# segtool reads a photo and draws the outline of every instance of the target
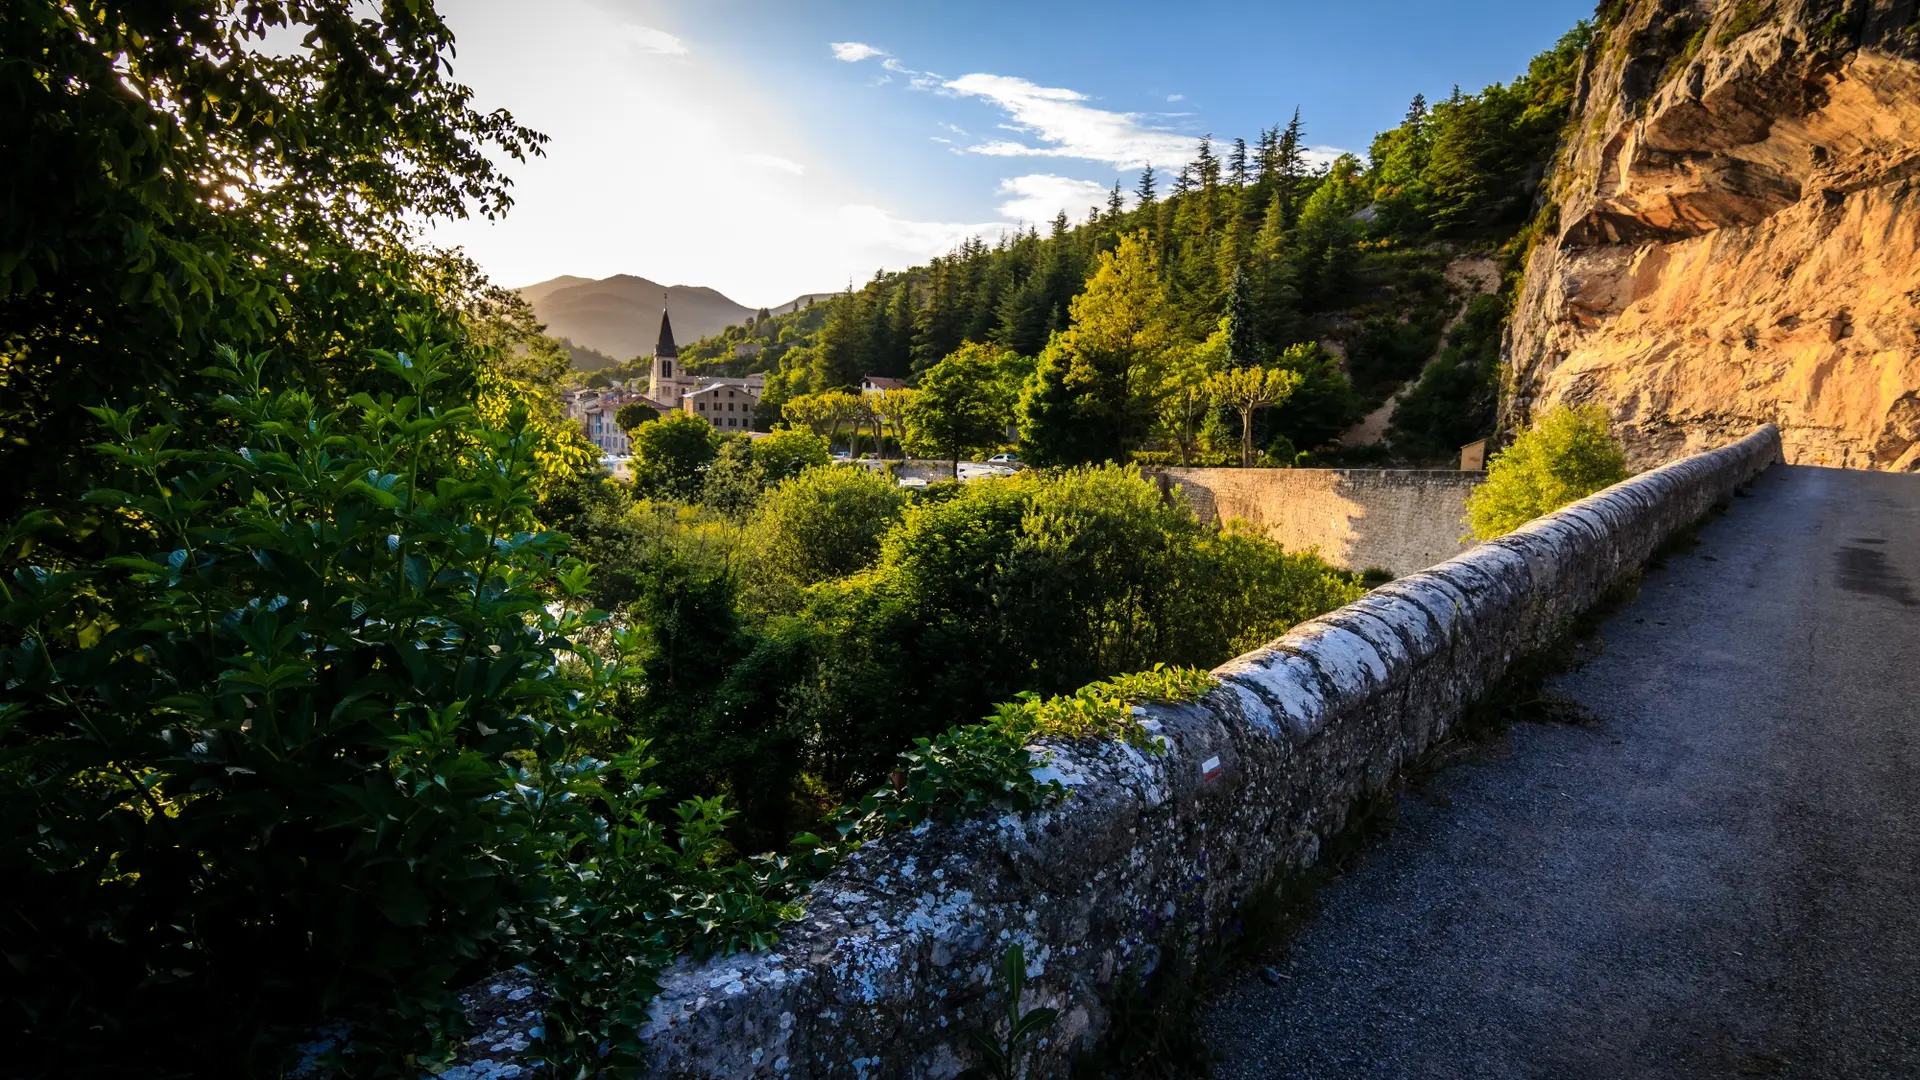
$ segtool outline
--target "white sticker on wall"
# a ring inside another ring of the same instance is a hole
[[[1214,755],[1200,765],[1202,783],[1211,783],[1219,777],[1222,771],[1222,765],[1220,757]]]

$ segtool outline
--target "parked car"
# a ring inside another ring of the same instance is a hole
[[[846,451],[835,451],[832,455],[833,459],[839,461],[848,461],[852,460],[850,452]]]
[[[1004,452],[989,458],[989,464],[998,464],[1009,465],[1019,463],[1019,458],[1017,454],[1009,452]]]

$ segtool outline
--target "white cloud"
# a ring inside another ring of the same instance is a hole
[[[1167,96],[1166,101],[1169,103],[1177,103],[1185,100],[1185,94],[1173,94]]]
[[[625,24],[620,29],[627,43],[646,53],[661,55],[683,55],[689,52],[684,42],[673,34],[655,28],[632,24]]]
[[[1018,77],[976,73],[946,82],[943,88],[960,96],[982,98],[1007,112],[1014,122],[1012,128],[1030,136],[1034,141],[995,140],[967,148],[970,152],[991,156],[1063,157],[1102,162],[1125,170],[1148,164],[1177,164],[1190,158],[1195,140],[1151,125],[1144,114],[1114,112],[1087,105],[1088,95],[1069,89],[1044,87]]]
[[[836,59],[844,62],[855,63],[875,57],[884,57],[888,55],[884,51],[859,42],[837,42],[830,45]]]
[[[1079,220],[1091,206],[1106,204],[1110,189],[1101,183],[1049,174],[1030,174],[1004,179],[1000,184],[996,194],[1010,197],[998,206],[999,213],[1007,219],[1023,222],[1040,222],[1052,220],[1063,209],[1071,219]]]
[[[805,175],[805,167],[797,162],[776,155],[761,153],[754,153],[744,157],[747,162],[756,166],[784,171],[796,175]]]
[[[897,217],[882,208],[869,205],[848,205],[840,208],[835,215],[832,226],[856,248],[889,252],[894,256],[892,263],[922,262],[933,256],[947,252],[964,240],[976,236],[994,237],[1006,231],[1006,226],[992,223],[976,224],[913,221]]]

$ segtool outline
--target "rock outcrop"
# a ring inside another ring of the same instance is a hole
[[[1893,470],[1920,470],[1920,0],[1615,0],[1603,7],[1561,159],[1513,325],[1503,429],[1522,425],[1533,411],[1557,403],[1599,403],[1613,418],[1638,466],[1661,463],[1769,421],[1780,426],[1789,462]]]

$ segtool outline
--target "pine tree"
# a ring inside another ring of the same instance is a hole
[[[1072,325],[1043,351],[1035,378],[1021,404],[1021,436],[1031,461],[1045,465],[1122,460],[1145,437],[1156,413],[1166,363],[1177,342],[1169,324],[1166,292],[1144,237],[1124,236],[1117,250],[1101,255],[1098,269],[1071,304]]]
[[[1304,134],[1300,110],[1297,106],[1293,117],[1277,141],[1275,149],[1275,168],[1276,182],[1290,221],[1301,193],[1302,181],[1308,176],[1303,142]]]
[[[1256,182],[1261,188],[1270,190],[1277,181],[1280,171],[1279,156],[1280,129],[1277,125],[1262,130],[1258,141],[1255,162],[1257,170]]]
[[[1228,181],[1236,189],[1245,188],[1249,182],[1249,168],[1248,145],[1244,138],[1235,137],[1234,146],[1227,159]]]
[[[1234,367],[1246,367],[1261,364],[1267,350],[1263,346],[1259,330],[1257,309],[1258,303],[1252,279],[1243,268],[1236,268],[1231,277],[1226,308],[1226,326],[1229,364]]]
[[[1156,201],[1156,174],[1152,164],[1148,163],[1143,169],[1135,191],[1141,208],[1151,207]]]
[[[1109,194],[1106,209],[1106,220],[1110,222],[1117,222],[1124,211],[1124,199],[1120,180],[1117,177]]]

